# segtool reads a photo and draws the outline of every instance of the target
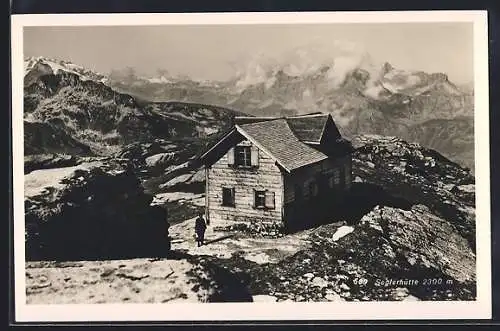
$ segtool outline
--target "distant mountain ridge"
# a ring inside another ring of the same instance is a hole
[[[409,141],[414,141],[435,149],[465,166],[474,169],[473,149],[473,134],[474,94],[472,85],[457,86],[443,73],[426,73],[422,71],[407,71],[395,68],[390,64],[374,65],[368,57],[347,68],[331,63],[321,65],[311,64],[300,69],[287,63],[281,64],[253,61],[235,77],[225,82],[201,82],[186,78],[135,79],[123,80],[110,78],[110,86],[147,100],[168,101],[199,102],[237,109],[256,116],[285,116],[319,111],[332,114],[344,134],[348,136],[367,133],[399,136]],[[434,127],[433,120],[438,120],[443,127],[438,132],[427,128]],[[444,136],[450,145],[438,141]],[[457,127],[464,128],[462,132],[456,131]]]
[[[171,102],[155,103],[143,101],[124,93],[117,92],[109,86],[107,78],[91,71],[67,62],[36,58],[26,60],[25,71],[24,104],[25,154],[45,154],[49,153],[64,154],[109,156],[121,153],[123,148],[133,143],[150,143],[158,139],[173,141],[186,141],[179,145],[179,149],[194,141],[202,145],[206,138],[216,135],[231,123],[231,118],[241,113],[220,107],[202,104]]]

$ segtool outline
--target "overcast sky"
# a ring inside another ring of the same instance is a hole
[[[113,26],[91,27],[80,26],[68,27],[24,27],[24,56],[43,56],[71,61],[102,73],[109,73],[112,68],[118,69],[130,66],[145,75],[153,75],[158,68],[163,68],[174,74],[185,74],[198,79],[225,79],[233,75],[238,68],[256,54],[278,59],[292,49],[314,49],[315,59],[336,57],[339,52],[345,54],[367,52],[375,62],[389,62],[395,67],[408,70],[422,70],[428,72],[445,72],[455,83],[465,83],[473,81],[473,38],[472,23],[398,23],[388,24],[375,23],[371,24],[276,25],[186,26]]]

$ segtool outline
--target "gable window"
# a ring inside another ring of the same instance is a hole
[[[258,209],[274,209],[275,207],[275,194],[276,193],[265,190],[255,190],[254,193],[254,207]]]
[[[235,149],[235,165],[241,167],[251,167],[252,163],[251,162],[251,147],[249,146],[236,146]]]
[[[222,205],[225,206],[234,207],[235,205],[235,192],[234,188],[230,188],[224,187],[222,189]]]
[[[259,164],[259,151],[257,147],[253,145],[245,144],[241,144],[243,145],[238,145],[230,149],[228,153],[228,165],[232,167],[241,168],[257,168]]]

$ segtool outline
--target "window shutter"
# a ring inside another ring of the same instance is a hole
[[[253,201],[253,208],[256,208],[257,196],[257,192],[254,188],[253,191],[253,198],[254,196]]]
[[[235,204],[235,188],[233,188],[235,187],[231,188],[231,204],[234,208]]]
[[[265,196],[265,204],[266,208],[274,209],[275,207],[275,193],[273,192],[266,191]]]
[[[251,148],[251,166],[258,167],[259,163],[259,149],[254,145],[252,145]]]
[[[235,163],[235,150],[233,146],[228,152],[228,164],[229,166],[233,166]]]

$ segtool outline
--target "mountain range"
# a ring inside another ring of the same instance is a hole
[[[174,102],[144,102],[127,94],[118,92],[111,88],[106,77],[66,62],[56,62],[43,58],[27,59],[24,92],[24,121],[25,155],[55,153],[91,156],[111,156],[121,152],[124,146],[137,143],[150,143],[157,139],[165,139],[171,141],[196,141],[223,130],[225,126],[229,125],[233,116],[238,113],[231,110],[209,105]]]
[[[311,66],[298,70],[288,64],[250,62],[246,68],[233,78],[223,82],[198,81],[183,77],[139,77],[132,74],[124,76],[117,74],[110,76],[109,85],[116,89],[149,101],[177,101],[202,103],[237,109],[249,114],[259,116],[283,116],[315,112],[331,113],[345,136],[365,133],[398,136],[412,142],[417,142],[427,147],[435,149],[464,166],[474,169],[473,117],[474,111],[474,93],[471,85],[458,86],[449,80],[447,74],[400,70],[387,63],[373,65],[368,59],[347,69],[333,63]]]
[[[335,63],[292,70],[289,65],[266,65],[253,61],[233,79],[225,81],[198,81],[182,76],[170,76],[163,70],[161,77],[139,77],[131,70],[115,70],[108,77],[69,62],[38,57],[25,59],[25,118],[28,142],[41,135],[41,128],[51,133],[58,126],[58,143],[50,142],[52,134],[47,137],[45,149],[52,152],[52,145],[62,143],[72,151],[88,151],[81,143],[97,154],[118,152],[120,146],[141,139],[203,136],[208,132],[220,132],[220,118],[225,121],[221,126],[227,126],[230,116],[237,110],[250,115],[282,116],[314,112],[331,113],[343,134],[349,138],[357,134],[376,134],[399,137],[435,149],[459,164],[474,170],[474,134],[473,130],[474,94],[470,87],[460,87],[451,82],[445,74],[400,70],[387,63],[377,67],[367,60],[348,70],[341,68],[336,71]],[[32,143],[28,143],[27,152],[37,149]]]

